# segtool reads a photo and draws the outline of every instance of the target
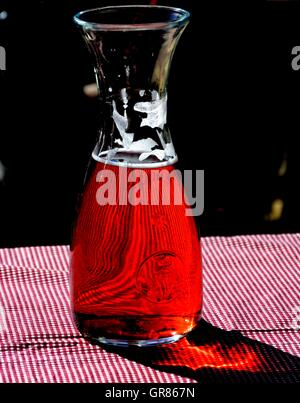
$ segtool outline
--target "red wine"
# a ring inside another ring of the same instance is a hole
[[[72,304],[76,324],[84,335],[106,342],[117,341],[121,344],[154,344],[162,340],[171,341],[176,340],[194,328],[200,318],[202,302],[201,250],[194,218],[185,215],[186,207],[185,203],[176,206],[176,198],[185,191],[173,165],[142,169],[143,181],[138,178],[124,186],[123,180],[135,174],[135,167],[128,168],[101,162],[93,162],[82,197],[74,230],[71,251]],[[144,205],[133,205],[124,201],[129,193],[134,194],[134,188],[138,183],[139,188],[134,197],[139,198],[142,193],[149,198],[153,196],[152,204]],[[107,196],[110,191],[116,201],[115,205],[100,205],[99,198],[105,184]],[[170,188],[163,183],[162,176],[173,173]],[[116,178],[115,182],[102,181],[107,172]],[[166,206],[164,201],[169,198],[170,202]]]

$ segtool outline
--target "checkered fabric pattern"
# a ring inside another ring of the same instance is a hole
[[[0,250],[0,382],[63,382],[152,383],[184,383],[197,382],[191,371],[176,371],[175,367],[168,367],[168,349],[164,354],[164,366],[151,365],[151,359],[143,362],[131,356],[93,345],[83,339],[73,324],[69,304],[69,287],[68,270],[69,250],[68,246],[51,246],[49,247],[30,247]],[[241,336],[286,355],[291,363],[293,381],[300,381],[299,359],[291,362],[291,357],[300,357],[300,234],[240,236],[232,237],[215,237],[202,239],[204,290],[204,309],[203,318],[215,328],[225,331],[238,331]],[[234,378],[241,379],[244,371],[240,371]]]

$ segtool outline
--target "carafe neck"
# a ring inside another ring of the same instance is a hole
[[[173,55],[178,41],[188,21],[185,15],[180,15],[181,11],[175,11],[166,7],[135,7],[120,7],[112,17],[107,9],[106,19],[101,14],[101,9],[97,15],[99,22],[92,22],[79,20],[83,36],[93,57],[95,73],[101,101],[102,125],[100,131],[99,140],[94,151],[94,156],[104,158],[108,161],[126,161],[131,163],[142,164],[162,163],[164,165],[175,162],[177,158],[167,123],[167,86],[169,73]],[[103,23],[108,17],[121,22],[114,24]],[[166,21],[160,23],[158,18],[162,18],[161,12]]]

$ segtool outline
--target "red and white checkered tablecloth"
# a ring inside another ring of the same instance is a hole
[[[229,380],[238,382],[256,379],[274,382],[300,382],[300,234],[202,238],[204,281],[204,321],[197,331],[194,339],[184,339],[174,344],[154,349],[146,356],[147,352],[135,352],[113,350],[90,344],[80,336],[72,321],[69,306],[68,266],[69,252],[68,246],[32,247],[0,250],[0,382],[101,382],[184,383]]]

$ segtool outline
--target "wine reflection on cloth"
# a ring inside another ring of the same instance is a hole
[[[266,344],[245,337],[238,331],[227,331],[217,328],[202,320],[195,330],[186,337],[173,344],[144,348],[132,347],[127,349],[108,346],[103,346],[107,351],[119,354],[123,357],[163,371],[174,373],[194,379],[201,383],[295,383],[300,382],[300,358],[284,352]]]

